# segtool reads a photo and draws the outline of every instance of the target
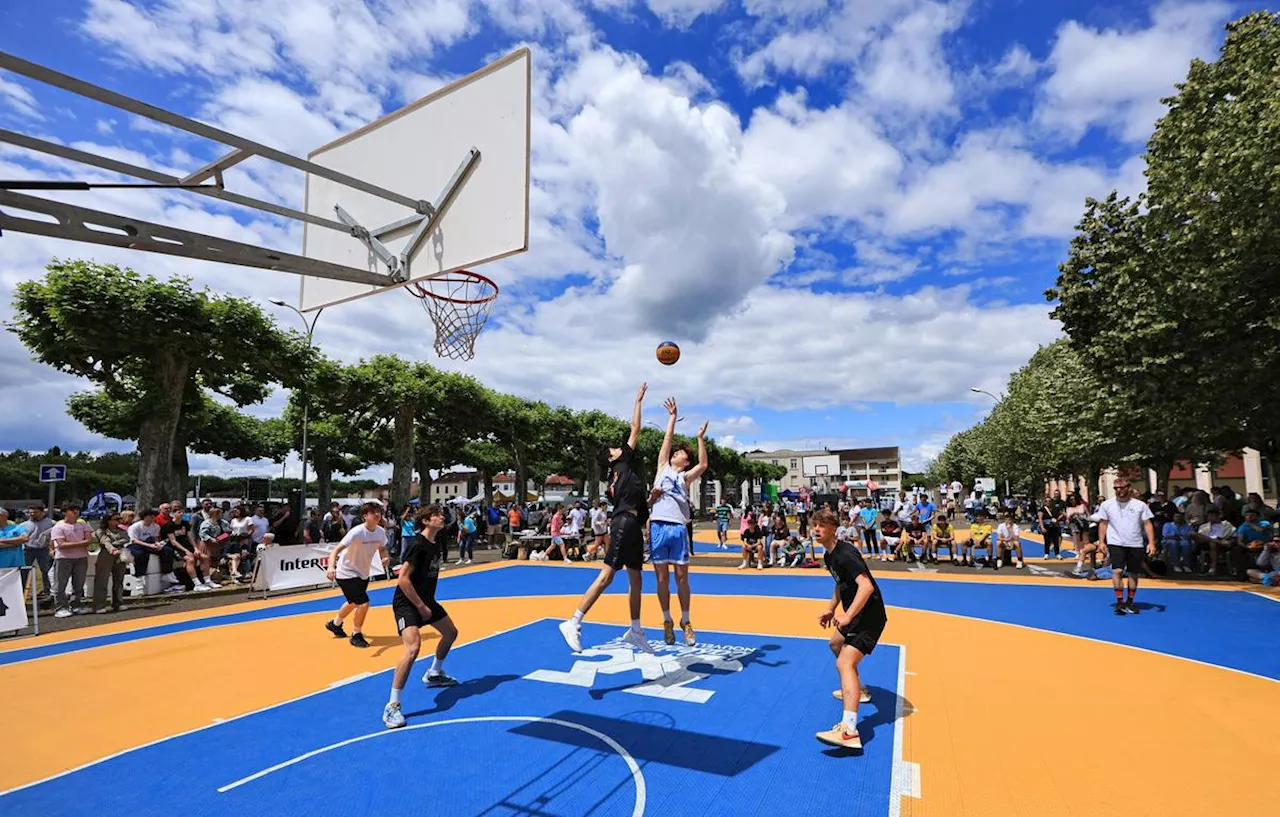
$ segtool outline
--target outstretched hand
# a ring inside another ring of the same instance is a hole
[[[709,424],[709,420],[703,423],[697,434],[697,438],[700,439],[704,438],[708,429]]]
[[[636,402],[638,403],[642,401],[647,391],[647,381],[642,383],[638,391],[636,398]]]
[[[670,397],[665,400],[663,404],[667,409],[670,415],[675,416],[678,410],[676,402],[673,397]]]

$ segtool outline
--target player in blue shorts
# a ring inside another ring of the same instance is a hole
[[[655,572],[658,598],[664,619],[664,641],[668,646],[675,643],[674,626],[670,610],[669,566],[674,569],[682,614],[680,624],[687,647],[696,645],[696,636],[690,621],[691,592],[688,574],[688,564],[691,551],[689,528],[691,517],[689,494],[690,484],[707,470],[708,458],[705,440],[708,423],[704,423],[698,432],[699,462],[690,469],[692,457],[689,447],[683,444],[672,446],[677,416],[677,404],[673,397],[663,403],[670,414],[658,460],[656,480],[650,496],[651,505],[650,520],[651,559]]]

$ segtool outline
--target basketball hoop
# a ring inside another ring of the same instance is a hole
[[[474,356],[474,345],[489,316],[493,304],[499,293],[497,285],[487,277],[470,271],[459,270],[411,284],[407,288],[410,294],[419,299],[424,309],[433,321],[436,331],[434,348],[438,356],[461,360],[471,360]]]

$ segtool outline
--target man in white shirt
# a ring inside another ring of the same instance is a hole
[[[378,502],[366,502],[361,509],[363,524],[352,527],[329,555],[327,576],[330,581],[336,580],[344,595],[344,603],[331,621],[326,622],[326,628],[337,638],[347,638],[342,621],[354,611],[354,631],[349,640],[352,646],[362,648],[370,646],[362,634],[362,628],[369,609],[370,601],[367,591],[374,552],[379,555],[384,566],[389,563],[386,529],[382,525],[383,508]]]
[[[1136,592],[1140,573],[1144,568],[1144,543],[1147,554],[1154,557],[1156,550],[1152,512],[1147,504],[1133,497],[1132,489],[1127,479],[1120,477],[1113,483],[1116,497],[1102,502],[1094,518],[1099,522],[1099,538],[1105,552],[1110,551],[1116,615],[1136,614],[1140,612],[1135,603]],[[1123,598],[1122,583],[1124,574],[1128,574],[1128,598]]]
[[[690,622],[691,591],[688,576],[688,567],[691,545],[688,527],[691,519],[689,486],[707,470],[708,460],[705,438],[707,422],[698,431],[699,462],[690,469],[691,453],[687,445],[672,445],[677,415],[677,406],[673,397],[663,403],[670,413],[658,461],[655,484],[650,496],[651,505],[650,522],[651,561],[654,566],[659,604],[664,615],[664,642],[669,645],[675,644],[674,626],[670,611],[669,565],[674,567],[678,595],[682,610],[681,625],[686,646],[696,646],[696,636]]]
[[[997,556],[995,570],[1003,566],[1003,554],[1008,550],[1016,556],[1016,569],[1024,569],[1024,561],[1020,535],[1020,528],[1014,520],[1014,515],[1010,513],[1005,515],[1004,520],[997,528]]]
[[[587,548],[584,559],[589,561],[595,558],[597,552],[602,548],[607,552],[609,533],[609,518],[606,500],[600,500],[596,506],[592,508],[590,514],[591,526],[594,539],[591,545]]]
[[[581,502],[576,502],[574,507],[569,514],[569,524],[567,534],[581,538],[587,514],[583,507]]]

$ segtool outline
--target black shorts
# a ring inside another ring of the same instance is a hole
[[[1111,568],[1115,571],[1122,570],[1131,576],[1136,576],[1142,573],[1145,560],[1145,549],[1140,547],[1109,546]]]
[[[397,594],[393,599],[392,607],[398,632],[402,634],[407,627],[420,627],[432,625],[448,616],[446,609],[433,599],[422,599],[430,611],[430,616],[424,618],[420,611],[406,598]]]
[[[628,513],[618,513],[611,519],[610,530],[610,542],[603,563],[616,570],[621,569],[641,570],[644,562],[644,544],[642,524],[638,518]]]
[[[363,578],[355,577],[353,578],[338,578],[337,582],[346,601],[354,605],[361,605],[368,604],[370,600],[367,591],[369,580]]]
[[[847,628],[839,629],[846,643],[865,655],[870,655],[874,650],[887,623],[885,619],[866,620],[860,619]]]

